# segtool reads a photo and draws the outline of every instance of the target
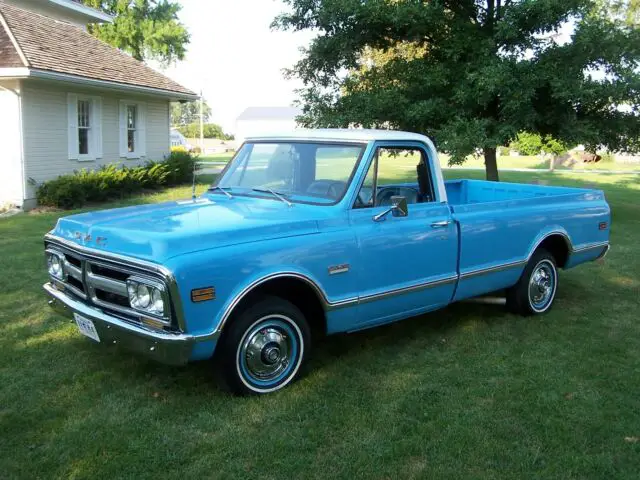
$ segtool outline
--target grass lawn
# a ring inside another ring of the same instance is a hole
[[[0,477],[5,478],[334,478],[637,478],[640,467],[640,254],[640,176],[503,173],[502,180],[524,182],[539,180],[562,185],[603,187],[613,208],[612,250],[605,263],[593,263],[562,273],[556,306],[541,318],[522,318],[505,313],[502,307],[464,303],[424,316],[355,334],[330,337],[317,344],[305,378],[281,392],[261,398],[235,398],[217,388],[208,362],[177,368],[163,366],[81,338],[75,327],[50,313],[40,285],[46,281],[41,238],[61,213],[23,214],[0,220]],[[123,201],[121,205],[189,197],[190,186]],[[481,172],[447,171],[447,177],[481,177]]]

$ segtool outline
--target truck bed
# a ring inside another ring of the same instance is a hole
[[[582,195],[593,191],[591,190],[575,188],[498,182],[462,179],[458,180],[446,181],[445,186],[449,204],[455,207],[465,205],[519,200],[562,196],[567,195]]]

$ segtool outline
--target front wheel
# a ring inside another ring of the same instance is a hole
[[[273,392],[283,388],[297,378],[310,346],[310,331],[304,316],[296,306],[285,300],[277,297],[264,297],[237,315],[223,338],[222,353],[223,373],[230,388],[237,394],[261,394]]]
[[[529,260],[517,284],[507,290],[507,307],[511,312],[527,316],[545,313],[551,308],[556,294],[558,283],[558,274],[555,259],[549,252],[539,248]]]

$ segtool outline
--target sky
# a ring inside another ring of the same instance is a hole
[[[296,98],[294,90],[300,86],[298,80],[284,80],[282,70],[292,66],[301,56],[299,48],[308,45],[313,36],[311,32],[289,32],[271,31],[270,25],[276,15],[286,10],[286,6],[279,0],[179,0],[183,8],[179,16],[191,34],[191,40],[185,60],[162,71],[181,84],[197,92],[202,89],[204,97],[212,109],[211,121],[220,124],[226,132],[233,133],[237,116],[246,108],[252,106],[290,106]]]

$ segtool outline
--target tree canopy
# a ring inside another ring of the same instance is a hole
[[[171,104],[171,123],[175,126],[182,126],[201,121],[200,120],[200,101],[194,101],[192,102],[175,102]],[[207,123],[211,115],[211,108],[205,100],[203,103],[203,122]]]
[[[165,64],[184,59],[186,47],[190,40],[190,36],[186,28],[179,20],[177,14],[182,8],[178,3],[168,0],[81,0],[87,5],[101,10],[114,16],[114,22],[110,24],[94,24],[89,26],[89,31],[98,38],[130,54],[138,60],[156,59]]]
[[[212,123],[207,123],[203,125],[203,138],[214,138],[224,140],[233,140],[235,136],[225,133],[220,125]],[[187,138],[200,138],[200,124],[198,122],[180,126],[176,129]]]
[[[640,32],[629,20],[627,10],[612,11],[599,2],[588,0],[431,0],[284,0],[291,8],[274,21],[276,28],[297,30],[312,29],[319,33],[290,72],[305,84],[300,93],[303,110],[302,123],[308,126],[396,128],[424,133],[434,138],[440,150],[450,153],[452,163],[462,163],[469,154],[483,151],[488,179],[498,180],[496,146],[507,145],[524,131],[550,136],[565,144],[584,144],[592,150],[602,146],[615,150],[640,150],[640,74]],[[564,28],[572,34],[567,39],[559,35]]]

